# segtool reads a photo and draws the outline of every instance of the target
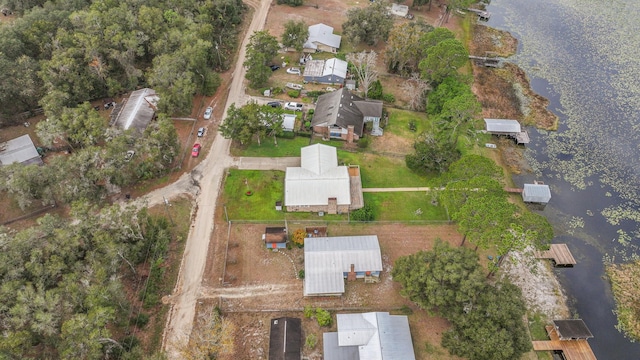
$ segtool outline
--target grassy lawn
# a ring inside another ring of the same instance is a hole
[[[230,220],[282,220],[286,219],[291,220],[347,220],[347,215],[325,215],[321,217],[316,213],[287,213],[275,210],[275,201],[284,201],[284,172],[276,171],[238,170],[232,168],[225,179],[223,201],[227,208],[227,212]],[[248,190],[252,191],[252,195],[246,196]]]
[[[432,198],[430,194],[423,192],[390,192],[388,193],[364,193],[364,199],[365,203],[370,205],[374,208],[375,220],[382,221],[430,221],[439,220],[446,221],[447,217],[445,209],[440,206],[435,206],[431,204]]]
[[[360,165],[362,182],[363,187],[407,187],[426,186],[427,178],[414,173],[406,167],[404,159],[380,156],[368,153],[354,153],[338,150],[339,163]]]
[[[389,116],[389,122],[384,128],[384,132],[389,132],[395,135],[406,138],[413,139],[419,134],[431,128],[431,123],[426,113],[422,112],[416,112],[392,108],[388,108]],[[411,131],[409,128],[409,123],[411,120],[415,120],[416,126],[416,131]]]
[[[272,138],[264,139],[260,146],[255,141],[245,147],[241,147],[234,145],[231,149],[231,153],[233,156],[256,157],[283,157],[300,156],[300,150],[301,148],[309,145],[309,138],[300,136],[292,139],[278,138],[276,146]]]

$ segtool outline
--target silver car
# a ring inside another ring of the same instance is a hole
[[[209,120],[210,119],[212,115],[213,109],[212,107],[207,107],[204,113],[204,118],[205,120]]]

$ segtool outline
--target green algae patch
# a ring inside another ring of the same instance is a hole
[[[616,303],[616,313],[618,321],[616,328],[623,333],[629,338],[635,341],[640,340],[640,300],[640,263],[640,259],[633,262],[622,264],[613,264],[607,265],[605,271],[611,283],[612,289]]]

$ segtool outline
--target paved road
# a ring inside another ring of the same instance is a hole
[[[218,197],[225,168],[235,165],[234,161],[229,155],[229,149],[230,141],[216,133],[212,148],[205,160],[194,169],[195,177],[188,176],[183,180],[183,184],[193,183],[192,178],[199,184],[200,190],[196,199],[198,210],[186,243],[177,283],[173,293],[168,300],[172,305],[168,316],[163,339],[163,347],[171,359],[181,359],[179,348],[187,342],[192,330],[196,304],[200,291],[211,236],[214,228],[215,202]],[[251,35],[264,27],[270,3],[268,0],[249,0],[247,4],[255,8],[254,16],[240,48],[224,113],[222,119],[226,118],[228,108],[231,103],[242,104],[245,99],[243,83],[245,70],[242,65],[245,60],[245,49]],[[162,190],[150,194],[149,198],[157,200]]]

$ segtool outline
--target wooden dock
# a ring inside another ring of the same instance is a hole
[[[547,259],[552,259],[556,266],[574,266],[576,263],[576,261],[568,248],[566,244],[551,244],[550,248],[549,250],[536,252],[536,258]]]
[[[564,356],[568,360],[597,360],[586,339],[570,340],[560,340],[554,326],[545,326],[550,339],[546,341],[532,341],[533,349],[535,351],[562,351]]]

